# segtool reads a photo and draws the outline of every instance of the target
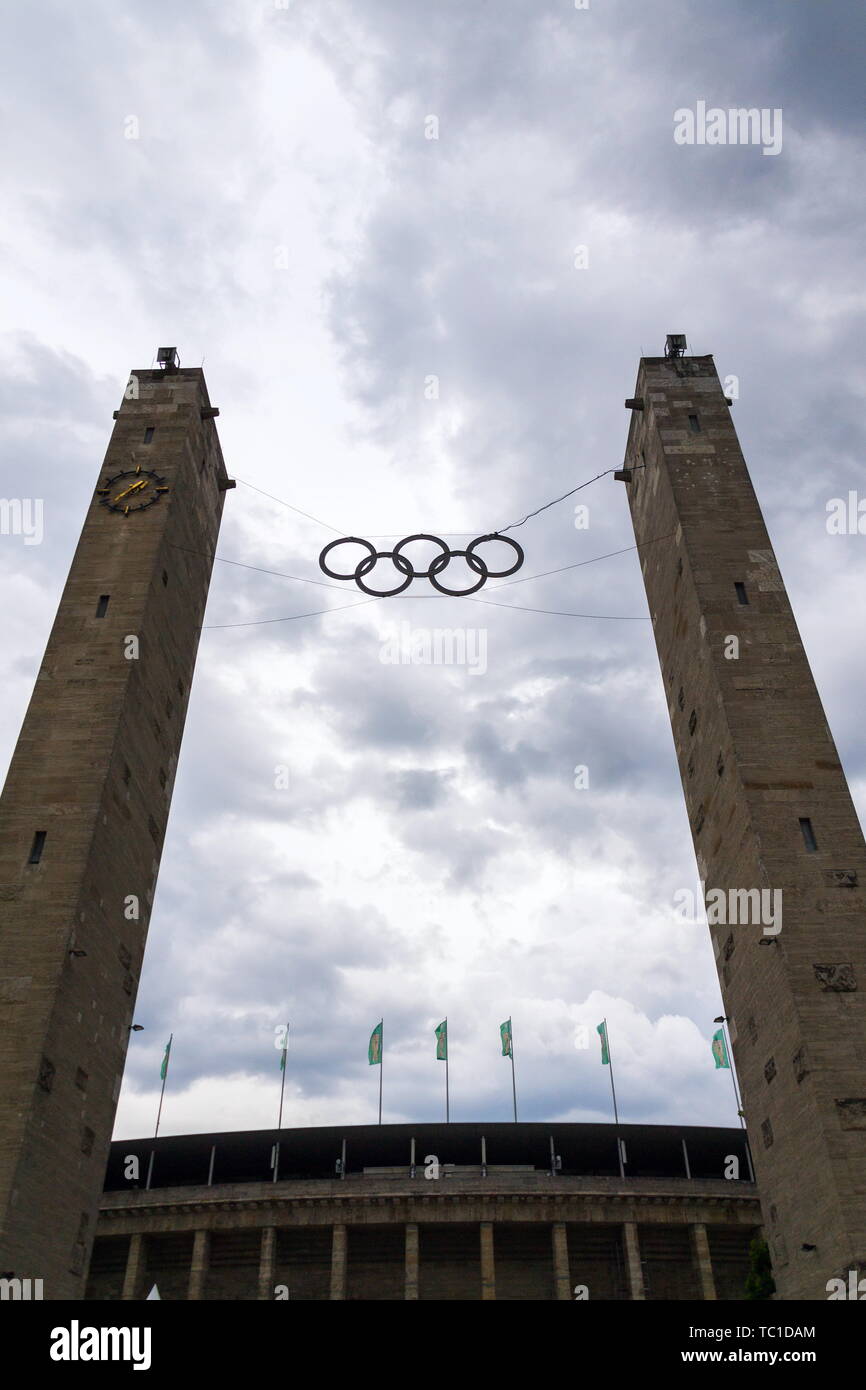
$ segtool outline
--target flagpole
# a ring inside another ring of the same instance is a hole
[[[514,1112],[514,1122],[517,1123],[517,1110],[516,1087],[513,1041],[513,1024],[510,1030],[510,1057],[512,1068],[513,1098]]]
[[[726,1049],[735,1097],[736,1107],[742,1130],[745,1130],[745,1124],[742,1112],[742,1105],[737,1086],[734,1065],[733,1053],[725,1018],[722,1018],[722,1024],[726,1045]]]
[[[383,1018],[380,1021],[381,1034],[380,1035],[380,1076],[379,1099],[379,1109],[378,1122],[380,1126],[382,1122],[382,1102],[383,1080],[384,1035]]]
[[[273,1180],[276,1184],[278,1179],[280,1154],[280,1135],[282,1122],[285,1076],[287,1065],[289,1023],[287,1022],[283,1049],[281,1053],[281,1070],[282,1074],[277,1136],[273,1151]]]
[[[604,1020],[605,1039],[608,1053],[608,1061],[612,1091],[615,1120],[615,1125],[618,1126],[618,1115],[612,1063],[612,1056],[606,1018]]]
[[[166,1052],[165,1061],[165,1072],[162,1078],[162,1085],[154,1138],[157,1138],[165,1089],[167,1078],[171,1044],[173,1037],[171,1033]]]
[[[446,1070],[445,1068],[446,1082],[446,1123],[449,1123],[449,1073],[448,1069],[449,1065],[448,1053],[449,1051],[448,1042],[447,1015],[445,1021],[445,1039],[446,1043],[445,1052]]]
[[[283,1049],[281,1090],[278,1123],[278,1131],[281,1130],[282,1122],[285,1079],[287,1065],[287,1060],[289,1029],[290,1025],[287,1021],[286,1028],[285,1044]]]

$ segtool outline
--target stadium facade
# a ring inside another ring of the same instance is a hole
[[[112,1143],[86,1294],[93,1300],[139,1300],[156,1284],[161,1300],[731,1300],[744,1298],[751,1240],[760,1232],[761,1214],[745,1134],[740,1129],[631,1125],[512,1123],[454,1123],[320,1128],[191,1135]]]

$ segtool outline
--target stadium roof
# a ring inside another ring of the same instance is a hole
[[[740,1181],[751,1181],[751,1167],[744,1130],[738,1128],[564,1123],[482,1122],[472,1123],[341,1126],[225,1132],[113,1141],[105,1181],[106,1191],[128,1190],[131,1184],[124,1174],[125,1159],[137,1155],[141,1172],[150,1172],[149,1187],[272,1181],[274,1147],[279,1143],[279,1181],[333,1179],[344,1161],[346,1178],[388,1170],[408,1175],[413,1161],[420,1169],[428,1155],[464,1171],[520,1169],[575,1175],[621,1177],[617,1140],[624,1144],[624,1177],[724,1178],[728,1155],[740,1159]]]

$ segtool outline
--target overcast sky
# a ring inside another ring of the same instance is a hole
[[[183,365],[204,366],[230,476],[218,554],[224,559],[322,581],[317,552],[336,535],[481,534],[506,525],[623,458],[638,359],[677,331],[738,383],[733,415],[858,808],[866,806],[864,536],[827,534],[827,501],[863,487],[864,189],[862,74],[866,13],[857,0],[654,0],[474,0],[300,0],[60,4],[34,1],[2,12],[2,496],[44,498],[44,541],[0,536],[0,635],[7,678],[0,727],[2,766],[10,758],[129,370],[150,366],[158,344],[177,344]],[[385,1017],[384,1120],[427,1121],[444,1117],[444,1064],[435,1060],[434,1026],[449,1016],[452,1119],[509,1119],[511,1068],[499,1049],[499,1023],[512,1016],[520,1118],[604,1121],[612,1111],[594,1027],[607,1016],[623,1121],[737,1124],[729,1074],[714,1069],[709,1043],[721,1004],[707,927],[678,922],[674,895],[698,877],[636,553],[528,579],[633,545],[624,487],[607,477],[519,528],[527,563],[494,605],[432,597],[421,580],[405,596],[348,608],[359,596],[216,562],[150,934],[115,1133],[132,1138],[153,1127],[164,1041],[175,1038],[161,1133],[273,1126],[281,1081],[273,1029],[292,1020],[284,1122],[293,1126],[375,1121],[379,1072],[366,1061],[370,1029]],[[781,111],[781,146],[677,144],[674,112],[699,104]],[[397,664],[383,660],[396,633],[463,630],[475,665]],[[589,506],[589,526],[575,528],[576,500]]]

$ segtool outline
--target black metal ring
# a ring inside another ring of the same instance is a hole
[[[464,596],[472,594],[482,587],[488,577],[489,572],[485,563],[481,557],[473,554],[468,549],[449,551],[448,556],[442,555],[434,558],[429,568],[429,578],[432,585],[440,592],[449,596]],[[480,576],[477,582],[465,590],[452,590],[439,583],[436,576],[444,569],[451,559],[459,556],[464,556],[471,569],[475,570]]]
[[[332,549],[343,544],[356,543],[366,547],[368,554],[364,559],[371,559],[375,564],[376,551],[372,544],[363,538],[351,536],[342,538],[330,543],[324,547],[319,556],[320,567],[329,577],[342,580],[348,580],[356,577],[355,571],[345,574],[335,572],[325,564],[325,557]]]
[[[425,533],[419,533],[403,539],[395,546],[392,553],[396,555],[401,553],[403,547],[420,540],[429,541],[441,547],[441,555],[434,558],[434,562],[441,560],[444,555],[450,557],[451,553],[449,548],[442,539],[431,534]],[[414,571],[414,578],[430,578],[430,570],[426,571]]]
[[[467,554],[474,554],[474,548],[479,544],[490,541],[498,541],[511,545],[515,550],[517,557],[514,564],[509,568],[499,571],[488,568],[489,577],[506,577],[516,572],[522,565],[524,561],[524,553],[522,547],[512,538],[496,533],[491,534],[479,537],[472,541],[467,548]]]
[[[355,580],[361,590],[372,597],[389,597],[403,592],[411,583],[415,575],[411,562],[405,557],[394,552],[382,552],[376,551],[370,556],[364,557],[357,565],[354,575]],[[393,589],[384,591],[376,591],[366,586],[361,576],[369,574],[379,558],[391,558],[396,566],[406,577],[402,583]]]

